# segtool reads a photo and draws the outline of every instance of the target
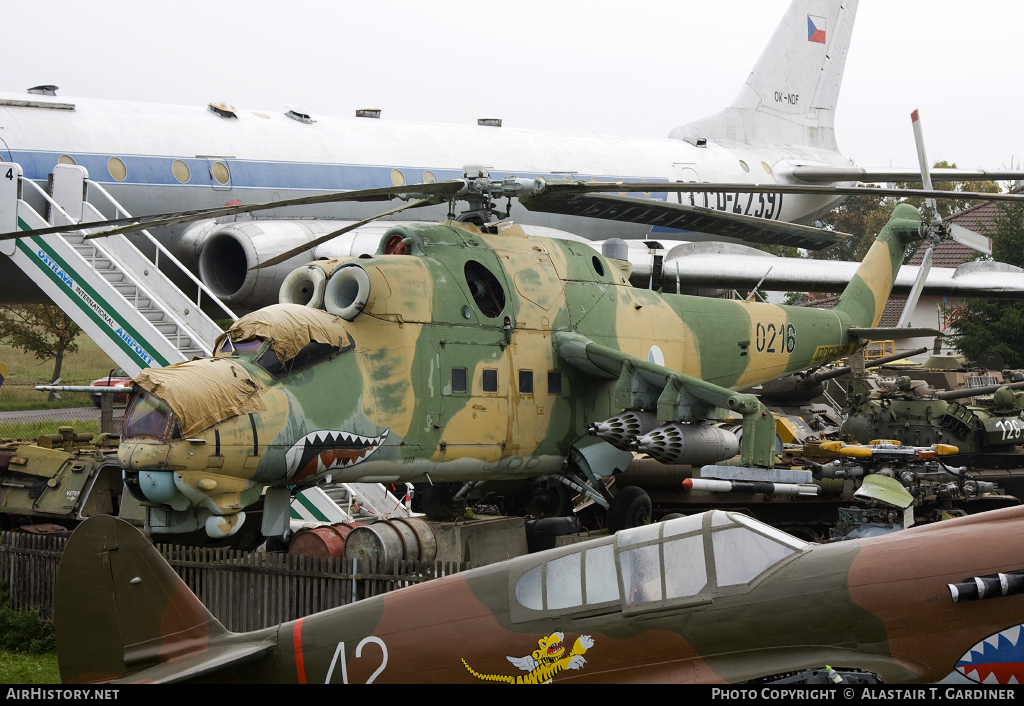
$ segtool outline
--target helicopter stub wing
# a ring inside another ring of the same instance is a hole
[[[721,211],[695,206],[611,194],[563,193],[555,192],[520,198],[521,203],[530,210],[659,226],[732,238],[751,243],[790,246],[812,250],[819,250],[850,238],[847,234],[725,211]]]
[[[695,421],[726,416],[729,411],[750,415],[761,405],[755,396],[742,394],[596,343],[579,333],[561,331],[551,335],[555,350],[566,361],[583,372],[598,378],[619,380],[616,390],[616,404],[626,408],[657,408],[659,420]]]

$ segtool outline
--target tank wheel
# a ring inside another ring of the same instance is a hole
[[[438,483],[431,485],[422,486],[421,493],[423,511],[430,520],[447,521],[454,520],[463,516],[467,505],[465,496],[456,502],[453,497],[461,487],[461,484],[443,483]]]
[[[621,489],[611,501],[607,515],[607,527],[612,533],[622,530],[647,524],[651,518],[652,504],[649,495],[641,488],[637,486],[630,486]]]
[[[571,500],[567,487],[559,483],[551,487],[535,487],[530,502],[527,508],[527,514],[537,518],[562,517],[571,514]]]

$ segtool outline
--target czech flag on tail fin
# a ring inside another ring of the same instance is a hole
[[[807,15],[808,25],[808,41],[826,44],[826,21],[824,17]]]

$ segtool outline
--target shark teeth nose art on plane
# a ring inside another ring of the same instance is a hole
[[[344,469],[360,463],[377,450],[384,442],[388,435],[388,430],[375,437],[368,437],[346,431],[319,430],[306,435],[292,446],[285,454],[288,467],[288,475],[291,480],[300,480],[333,469]]]
[[[965,653],[956,666],[956,670],[969,679],[982,683],[1016,684],[1024,681],[1024,641],[1020,640],[1022,625],[1014,625],[981,641]]]

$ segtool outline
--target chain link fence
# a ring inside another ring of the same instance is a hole
[[[58,433],[60,427],[71,426],[77,432],[107,433],[120,434],[126,406],[113,404],[113,394],[102,394],[100,407],[95,406],[47,409],[24,410],[0,412],[0,438],[7,439],[33,440],[41,435]]]

